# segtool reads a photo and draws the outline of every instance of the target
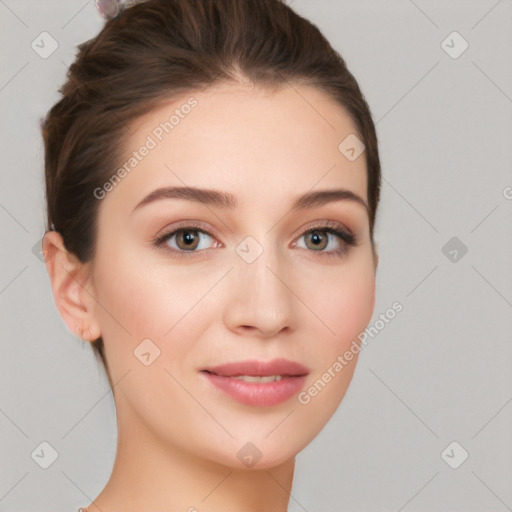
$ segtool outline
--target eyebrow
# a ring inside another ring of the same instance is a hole
[[[224,209],[236,209],[238,204],[236,197],[229,193],[212,189],[207,189],[192,187],[163,187],[153,191],[146,196],[137,204],[132,213],[141,207],[160,200],[167,199],[183,199],[200,203]],[[291,207],[291,211],[297,211],[304,210],[320,206],[336,201],[350,201],[364,207],[367,212],[369,212],[369,208],[367,204],[360,196],[349,190],[345,189],[325,189],[327,190],[314,191],[308,192],[300,196],[296,197]]]

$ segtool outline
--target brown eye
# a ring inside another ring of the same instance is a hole
[[[176,232],[176,243],[180,250],[192,250],[196,249],[199,242],[198,230],[185,229],[181,229]]]
[[[173,256],[194,257],[208,249],[223,246],[216,241],[216,237],[199,225],[192,224],[168,232],[156,238],[152,242],[155,247],[165,250]],[[348,252],[349,247],[357,245],[357,237],[344,229],[337,223],[330,223],[323,226],[319,226],[304,232],[300,238],[306,240],[304,248],[322,257],[342,257]]]
[[[325,231],[319,230],[309,231],[305,236],[306,244],[308,248],[315,250],[321,250],[325,249],[328,243],[328,237]],[[308,238],[311,242],[311,244],[308,244]]]
[[[153,241],[154,245],[159,248],[161,247],[178,256],[192,256],[204,249],[215,246],[215,237],[203,229],[192,225],[179,228],[175,230],[162,235]]]
[[[350,246],[355,246],[358,244],[356,235],[348,231],[339,224],[332,222],[324,225],[317,226],[304,232],[300,238],[306,240],[297,246],[307,249],[316,255],[315,256],[331,258],[336,257],[342,258],[349,250]]]

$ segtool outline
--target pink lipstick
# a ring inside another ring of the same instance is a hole
[[[284,402],[300,391],[310,370],[299,363],[284,359],[275,359],[270,361],[248,360],[230,363],[204,368],[200,373],[213,385],[241,403],[256,406],[271,406]]]

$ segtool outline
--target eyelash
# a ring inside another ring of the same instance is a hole
[[[324,232],[334,235],[339,239],[341,246],[333,251],[317,251],[305,249],[310,252],[317,253],[321,257],[333,258],[338,257],[342,257],[348,252],[350,247],[358,245],[357,236],[343,229],[339,223],[333,222],[326,222],[326,223],[310,228],[301,234],[299,238],[316,231]],[[180,232],[195,231],[202,233],[214,238],[216,237],[207,230],[201,224],[191,223],[173,230],[156,237],[151,242],[153,246],[168,253],[169,252],[178,257],[183,257],[187,258],[192,257],[202,251],[186,251],[173,249],[169,247],[164,247],[169,239]]]

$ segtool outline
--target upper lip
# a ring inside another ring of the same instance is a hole
[[[256,360],[249,360],[226,363],[220,365],[204,368],[200,371],[207,371],[221,376],[234,377],[243,375],[250,376],[269,376],[273,375],[300,376],[309,374],[309,369],[303,365],[297,362],[281,358],[268,361]]]

